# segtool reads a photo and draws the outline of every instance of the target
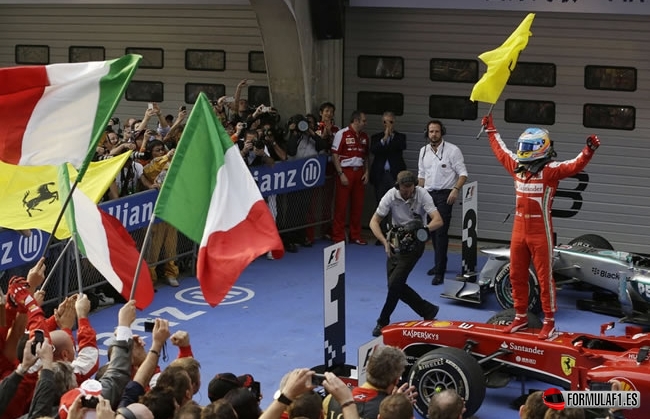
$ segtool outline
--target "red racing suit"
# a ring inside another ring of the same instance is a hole
[[[511,270],[510,277],[514,307],[518,314],[526,314],[528,303],[528,268],[532,259],[539,283],[542,308],[547,318],[552,318],[556,308],[555,284],[552,277],[553,231],[551,215],[552,203],[560,180],[574,175],[583,170],[592,158],[594,151],[587,145],[575,159],[560,162],[550,161],[536,175],[527,170],[519,173],[515,171],[520,165],[516,159],[516,155],[507,148],[496,130],[487,130],[491,148],[499,161],[515,180],[516,206],[511,238],[510,255]]]
[[[349,125],[335,134],[331,151],[338,156],[342,170],[349,182],[347,186],[342,184],[340,176],[336,176],[336,184],[334,204],[334,215],[332,227],[332,240],[336,242],[345,240],[345,223],[349,203],[350,209],[349,221],[350,231],[350,241],[361,239],[361,222],[363,210],[365,187],[363,176],[367,176],[368,166],[367,162],[368,158],[370,140],[365,132],[358,133]]]

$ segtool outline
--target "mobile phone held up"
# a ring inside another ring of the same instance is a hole
[[[31,349],[32,355],[36,355],[36,348],[38,343],[43,343],[44,341],[44,331],[39,329],[35,329],[37,330],[34,330],[34,338],[32,342]]]
[[[153,103],[149,102],[148,105],[148,109],[151,110],[153,109]]]

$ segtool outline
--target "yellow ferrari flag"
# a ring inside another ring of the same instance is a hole
[[[53,165],[39,166],[17,166],[0,161],[0,227],[16,230],[29,229],[39,229],[51,233],[66,197],[59,194],[58,179],[58,167]],[[112,158],[97,162],[92,162],[82,180],[77,186],[92,200],[96,203],[101,199],[110,185],[115,179],[117,174],[127,161],[132,153],[128,152]],[[60,239],[70,237],[70,232],[63,218],[54,236]],[[77,170],[68,162],[68,169],[71,182],[77,178]]]
[[[499,48],[482,53],[478,58],[487,65],[487,71],[475,85],[470,96],[470,100],[495,104],[499,98],[510,76],[516,65],[520,53],[527,45],[529,36],[531,36],[530,28],[535,17],[535,13],[529,13],[517,28]]]

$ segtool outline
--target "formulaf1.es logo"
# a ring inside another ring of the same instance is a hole
[[[332,250],[329,257],[327,264],[328,269],[337,265],[339,261],[341,251],[341,247]]]

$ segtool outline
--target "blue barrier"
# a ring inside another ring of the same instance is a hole
[[[251,168],[251,172],[258,185],[263,196],[284,194],[310,188],[321,186],[325,183],[325,170],[328,156],[320,155],[315,157],[290,161],[278,162],[273,166],[259,166]],[[51,234],[40,230],[32,229],[29,238],[11,230],[0,231],[0,271],[35,262],[43,254],[43,249]],[[128,231],[132,232],[147,226],[151,218],[158,194],[158,190],[150,190],[98,204],[100,208],[119,219]]]

